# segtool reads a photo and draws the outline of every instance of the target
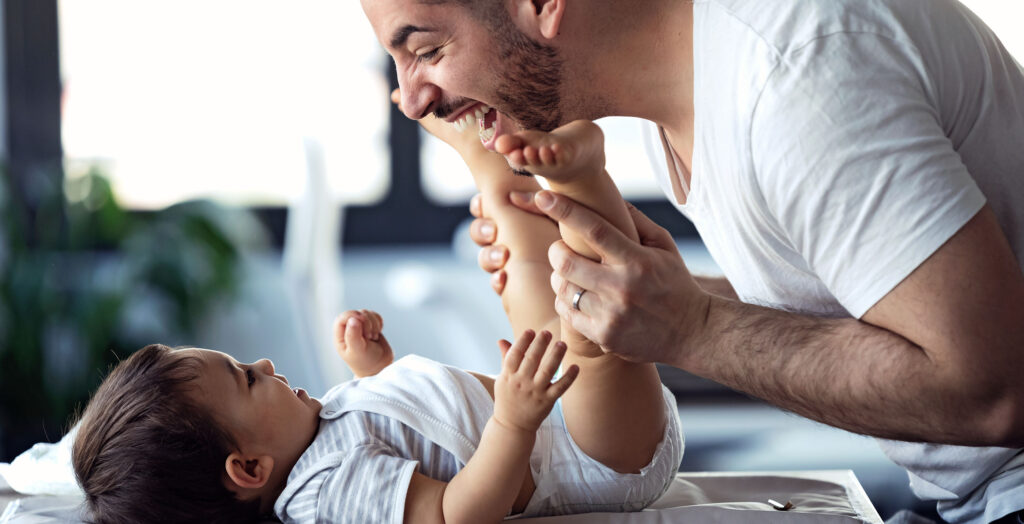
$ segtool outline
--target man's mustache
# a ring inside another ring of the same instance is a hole
[[[433,114],[440,119],[444,119],[451,115],[459,108],[467,104],[470,100],[467,98],[463,98],[453,101],[446,101],[442,100],[433,110]]]

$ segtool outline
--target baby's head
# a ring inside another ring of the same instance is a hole
[[[157,521],[250,522],[271,511],[292,467],[314,438],[318,428],[320,403],[299,389],[293,390],[267,359],[243,365],[224,353],[194,348],[174,350],[162,345],[148,345],[117,366],[95,393],[83,415],[72,453],[74,470],[96,522],[153,522]]]

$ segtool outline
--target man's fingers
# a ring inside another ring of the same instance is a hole
[[[401,93],[399,88],[395,88],[391,93],[390,98],[392,102],[399,105],[399,109],[401,109],[401,104],[400,106],[401,98]]]
[[[502,245],[492,245],[481,249],[478,256],[478,263],[481,268],[488,272],[493,272],[503,268],[507,261],[509,255],[508,248]]]
[[[596,292],[585,289],[553,273],[551,279],[552,288],[555,292],[558,299],[577,311],[586,314],[589,312],[599,311],[602,307],[600,297]],[[579,299],[575,298],[579,293]]]
[[[496,225],[494,221],[488,218],[478,218],[471,221],[470,232],[471,239],[477,244],[483,247],[489,246],[494,243],[496,236]]]
[[[541,215],[545,215],[537,206],[534,200],[535,191],[513,191],[509,193],[509,201],[518,208],[533,214]]]
[[[641,244],[647,246],[675,250],[676,246],[674,241],[670,233],[641,212],[631,203],[627,202],[627,207],[637,231],[639,238]]]
[[[568,320],[571,326],[583,336],[588,339],[593,341],[599,345],[603,345],[604,340],[601,336],[602,332],[598,330],[601,328],[598,321],[584,313],[583,311],[578,311],[572,308],[570,303],[564,300],[560,297],[556,297],[554,305],[557,314],[563,319]]]
[[[574,364],[567,369],[559,379],[548,387],[547,393],[551,399],[556,399],[562,396],[572,384],[579,375],[579,367]]]
[[[482,195],[478,193],[471,198],[470,203],[470,209],[471,215],[477,218],[483,218],[482,201]]]
[[[503,270],[497,270],[491,274],[490,280],[490,284],[492,288],[496,294],[501,295],[503,292],[506,284],[507,276],[506,272]]]
[[[637,247],[636,243],[599,215],[569,198],[551,191],[539,191],[534,199],[538,207],[551,218],[582,236],[585,242],[600,256],[602,260],[609,259],[620,261],[626,260]]]
[[[548,258],[553,270],[553,273],[586,289],[599,289],[602,285],[606,278],[605,273],[610,270],[600,263],[578,254],[574,251],[561,239],[551,244],[548,250]],[[554,287],[554,280],[552,290],[559,293],[559,288]]]

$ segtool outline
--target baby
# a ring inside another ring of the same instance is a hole
[[[636,511],[650,504],[667,490],[682,457],[682,441],[674,397],[661,385],[654,365],[627,362],[605,352],[561,322],[555,310],[546,250],[560,235],[549,220],[520,210],[507,201],[511,192],[540,190],[534,178],[509,176],[507,164],[546,177],[553,188],[591,207],[635,239],[635,229],[614,184],[604,171],[603,136],[592,122],[575,122],[549,133],[525,132],[499,138],[497,148],[506,158],[485,151],[472,132],[461,132],[430,117],[422,125],[457,149],[471,169],[489,215],[498,223],[499,241],[511,248],[503,303],[515,333],[515,342],[499,341],[503,367],[494,379],[413,356],[395,362],[379,315],[367,310],[345,312],[335,323],[336,348],[357,379],[334,387],[320,401],[288,383],[267,359],[244,365],[224,353],[196,348],[174,350],[158,345],[147,346],[119,365],[102,384],[85,411],[73,451],[73,466],[97,522],[251,522],[273,513],[284,522],[497,522],[512,514],[535,516],[598,511]],[[567,233],[562,240],[578,252],[595,257],[580,239]]]

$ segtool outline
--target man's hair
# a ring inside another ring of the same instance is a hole
[[[455,4],[465,8],[479,21],[485,23],[489,29],[497,29],[504,28],[506,23],[511,23],[511,18],[503,3],[499,0],[420,0],[421,3],[433,5],[450,4]]]
[[[228,455],[237,448],[233,439],[208,413],[187,394],[200,373],[199,359],[179,354],[166,346],[156,344],[147,346],[116,366],[97,390],[81,418],[79,431],[73,445],[72,460],[77,479],[84,492],[93,519],[98,523],[178,522],[253,522],[259,520],[259,500],[242,502],[226,486],[224,465]]]

